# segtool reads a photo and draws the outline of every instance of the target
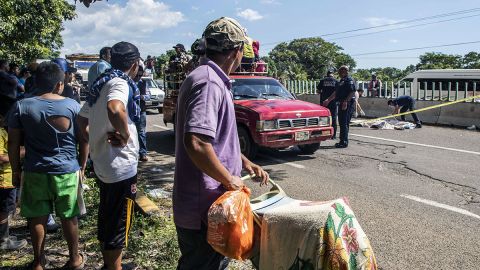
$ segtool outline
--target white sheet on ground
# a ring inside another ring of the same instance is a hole
[[[409,129],[413,129],[415,128],[415,124],[409,122],[396,120],[397,119],[388,119],[384,120],[380,120],[373,122],[365,122],[365,120],[354,120],[350,122],[355,126],[366,127],[374,129],[399,130]]]

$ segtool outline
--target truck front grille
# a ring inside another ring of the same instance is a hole
[[[311,126],[318,126],[319,124],[319,119],[318,117],[315,117],[311,118],[307,118],[287,119],[279,119],[278,122],[278,128],[280,129],[297,128],[301,128]]]

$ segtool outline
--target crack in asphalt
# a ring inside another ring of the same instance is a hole
[[[465,199],[465,205],[472,204],[480,204],[480,192],[477,188],[466,185],[456,183],[446,180],[434,177],[428,174],[419,171],[413,168],[409,167],[405,161],[391,161],[373,157],[360,155],[335,152],[337,154],[345,156],[355,157],[368,159],[390,164],[398,165],[420,176],[422,176],[435,182],[438,182],[444,185],[444,187],[451,189],[457,193]],[[380,155],[379,156],[385,155],[389,153],[390,149],[383,149],[387,151]],[[387,145],[389,146],[397,148],[397,146],[391,145]]]

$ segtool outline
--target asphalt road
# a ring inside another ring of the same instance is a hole
[[[361,128],[351,128],[350,146],[346,149],[333,148],[335,141],[330,140],[323,143],[321,149],[313,155],[302,155],[294,149],[281,151],[263,151],[255,161],[267,169],[273,179],[277,181],[291,198],[323,201],[346,196],[360,223],[370,239],[380,266],[384,269],[480,269],[480,132],[446,128],[425,126],[421,129],[400,131],[372,130]],[[150,114],[147,121],[149,152],[153,159],[142,166],[152,185],[170,184],[173,180],[174,158],[174,138],[172,126],[164,126],[161,114]],[[267,191],[252,184],[254,195]]]

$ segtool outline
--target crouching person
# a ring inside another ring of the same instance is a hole
[[[64,86],[64,74],[58,65],[52,62],[44,62],[38,66],[35,82],[37,89],[36,96],[18,101],[10,114],[8,123],[9,131],[8,153],[12,169],[13,184],[18,187],[20,183],[20,145],[23,137],[25,145],[25,155],[23,183],[21,198],[21,215],[28,219],[34,254],[34,261],[29,269],[43,270],[47,262],[44,252],[47,218],[55,210],[56,214],[61,220],[64,236],[68,244],[69,260],[64,267],[71,269],[83,268],[86,258],[78,252],[78,241],[79,237],[77,217],[79,213],[77,198],[80,164],[86,164],[86,153],[80,152],[80,163],[77,159],[77,129],[75,124],[75,119],[80,109],[79,105],[76,101],[61,96]]]

